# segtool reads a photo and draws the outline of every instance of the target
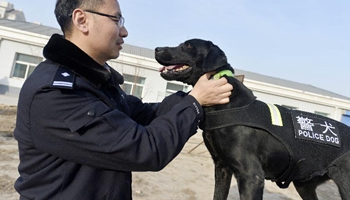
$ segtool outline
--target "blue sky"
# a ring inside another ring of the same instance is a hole
[[[188,39],[195,38],[210,40],[224,50],[231,65],[235,68],[312,85],[327,90],[350,97],[350,0],[344,0],[215,0],[166,0],[119,0],[122,12],[126,20],[125,25],[129,32],[129,36],[125,39],[125,43],[152,49],[158,46],[174,46]],[[19,0],[9,0],[16,8],[24,11],[27,21],[32,22],[40,22],[44,25],[59,28],[53,13],[55,0],[33,0],[29,1]]]

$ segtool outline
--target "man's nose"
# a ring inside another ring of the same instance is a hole
[[[128,32],[125,26],[123,26],[122,28],[121,26],[120,32],[120,36],[124,38],[128,36]]]

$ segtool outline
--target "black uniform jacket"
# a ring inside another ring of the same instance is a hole
[[[22,199],[98,200],[102,199],[111,200],[117,200],[131,199],[131,171],[158,171],[165,167],[181,150],[188,139],[196,132],[198,123],[202,117],[202,109],[196,100],[190,95],[186,96],[168,112],[163,115],[157,116],[157,104],[144,104],[138,98],[125,94],[118,85],[123,83],[123,77],[114,70],[109,71],[95,61],[73,44],[59,35],[54,34],[44,49],[44,55],[47,60],[38,65],[32,74],[25,82],[21,90],[18,106],[17,124],[15,130],[15,137],[18,141],[20,159],[19,170],[20,176],[15,184],[15,188],[19,193]]]

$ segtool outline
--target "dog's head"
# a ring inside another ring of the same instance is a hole
[[[234,72],[231,66],[228,64],[227,59],[223,51],[217,46],[210,41],[207,41],[199,39],[192,39],[188,40],[176,47],[157,47],[155,50],[155,59],[162,65],[164,65],[164,67],[160,69],[161,75],[164,79],[169,80],[175,80],[192,85],[194,85],[200,77],[204,74],[208,72],[225,70],[229,70],[233,73]]]

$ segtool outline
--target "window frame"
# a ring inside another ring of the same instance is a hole
[[[135,96],[141,99],[143,95],[145,87],[146,77],[139,76],[128,74],[123,74],[124,78],[124,82],[122,86],[122,90],[123,89],[125,93]],[[141,83],[139,83],[135,81],[132,82],[125,79],[127,76],[134,78],[134,80],[141,80]],[[141,92],[136,94],[134,94],[137,90],[133,88],[137,87],[141,88]],[[131,86],[129,91],[126,90],[125,85],[127,85]]]
[[[315,114],[318,115],[326,117],[329,117],[331,115],[328,113],[318,111],[314,111]]]
[[[283,104],[281,106],[288,109],[293,110],[298,110],[298,108],[296,107]]]
[[[166,87],[165,96],[168,96],[175,93],[179,91],[188,92],[190,90],[190,86],[189,85],[178,82],[172,82],[168,81]],[[168,89],[168,85],[171,84],[178,86],[180,86],[184,89],[180,90],[176,90]]]
[[[29,76],[34,70],[38,65],[39,63],[43,61],[43,57],[26,54],[16,52],[14,60],[14,63],[12,68],[10,77],[16,79],[24,80],[28,78]],[[40,62],[36,63],[32,63],[20,60],[19,61],[19,56],[21,55],[26,56],[38,59],[40,59]],[[25,70],[24,77],[19,76],[15,76],[16,69],[17,65],[24,65],[26,69]],[[33,70],[29,70],[31,69],[32,66],[33,68]]]

